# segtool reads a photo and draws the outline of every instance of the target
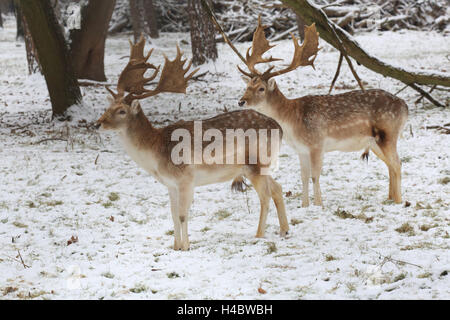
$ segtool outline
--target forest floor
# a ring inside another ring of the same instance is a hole
[[[372,154],[368,163],[360,161],[360,153],[327,153],[325,157],[321,181],[324,207],[301,208],[300,168],[296,154],[283,142],[278,169],[273,176],[283,187],[290,229],[288,238],[280,238],[274,206],[270,209],[265,239],[255,238],[259,214],[259,200],[253,189],[244,194],[232,194],[229,182],[197,188],[189,218],[191,249],[186,252],[173,251],[173,228],[166,188],[137,166],[124,152],[114,135],[97,132],[86,125],[97,119],[107,106],[107,92],[101,87],[82,87],[84,104],[72,108],[73,122],[51,121],[51,107],[44,79],[41,75],[28,76],[24,44],[15,40],[14,20],[6,19],[4,29],[0,29],[0,299],[450,299],[450,135],[425,127],[450,123],[450,110],[437,108],[424,100],[416,104],[417,93],[407,88],[398,94],[409,105],[409,118],[398,147],[403,164],[402,192],[404,203],[397,204],[387,201],[388,173],[384,164]],[[187,95],[165,94],[143,101],[142,106],[149,119],[158,127],[182,119],[203,119],[228,110],[235,110],[245,87],[235,66],[239,61],[225,44],[219,44],[219,61],[202,66],[201,72],[209,71],[204,78],[189,85]],[[404,31],[356,35],[356,39],[371,54],[393,64],[411,69],[450,73],[450,40],[439,33]],[[326,94],[336,69],[339,53],[320,40],[321,50],[316,61],[316,69],[301,68],[277,80],[279,87],[289,98],[310,94]],[[127,35],[110,37],[107,41],[105,66],[109,83],[115,83],[129,53]],[[176,41],[190,57],[189,34],[162,34],[161,38],[153,41],[153,63],[163,62],[162,53],[174,58]],[[396,94],[404,85],[357,65],[357,71],[369,88],[380,88]],[[335,93],[358,88],[344,63]],[[293,49],[291,41],[279,41],[272,55],[289,60]],[[435,98],[448,104],[449,93],[434,91]],[[236,45],[243,53],[250,43]]]

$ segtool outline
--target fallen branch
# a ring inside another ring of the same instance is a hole
[[[331,92],[337,79],[339,75],[341,66],[342,64],[343,58],[343,54],[341,53],[340,55],[338,64],[336,72],[334,77],[330,86],[329,93],[327,94],[331,94]]]
[[[20,262],[21,262],[24,268],[24,269],[29,268],[31,267],[27,265],[26,265],[23,260],[19,250],[17,250],[18,254],[17,258],[18,257],[20,258]]]
[[[375,250],[368,248],[370,250],[374,252],[380,256],[384,259],[382,264],[383,266],[385,262],[391,262],[395,264],[406,264],[414,266],[422,269],[423,267],[419,265],[408,262],[401,260],[395,259],[390,256],[385,256]]]
[[[341,41],[349,56],[353,58],[359,63],[371,70],[382,75],[396,79],[407,84],[436,85],[450,87],[450,77],[443,74],[439,74],[407,71],[401,68],[390,65],[370,55],[359,46],[355,39],[342,29],[329,20],[323,10],[308,0],[280,0],[290,7],[308,24],[316,23],[316,27],[320,35],[320,37],[329,43],[334,47],[340,51]]]
[[[405,83],[406,84],[410,87],[418,92],[424,96],[422,97],[424,97],[435,105],[439,107],[445,108],[446,106],[440,103],[436,100],[427,92],[418,86],[416,84],[412,83],[411,84]]]

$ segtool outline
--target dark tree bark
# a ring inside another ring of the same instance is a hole
[[[159,33],[157,21],[157,14],[153,4],[153,0],[144,0],[143,3],[144,15],[145,15],[144,19],[147,25],[148,31],[149,36],[152,38],[159,38]]]
[[[144,29],[144,23],[142,14],[141,14],[143,6],[141,0],[129,0],[130,10],[130,16],[133,30],[134,40],[135,44],[139,39],[141,34],[143,33]]]
[[[104,69],[104,55],[105,43],[109,24],[116,1],[104,0],[97,0],[95,1],[89,1],[88,4],[81,9],[81,29],[74,29],[70,31],[71,46],[70,51],[76,76],[80,79],[89,79],[99,81],[106,81]]]
[[[36,71],[41,71],[32,37],[24,16],[21,10],[19,1],[15,1],[14,6],[15,4],[14,10],[16,17],[17,26],[17,30],[16,39],[23,39],[25,43],[27,61],[28,63],[28,67],[29,75],[38,72]]]
[[[209,16],[205,11],[200,0],[188,0],[188,11],[190,30],[193,59],[192,60],[194,65],[200,65],[210,60],[215,61],[218,56],[215,39],[215,29],[214,25],[209,18]],[[212,7],[210,1],[209,3],[210,7]]]
[[[1,8],[0,6],[0,27],[4,28],[3,27],[3,22]]]
[[[25,43],[29,74],[32,74],[38,72],[42,72],[35,46],[25,17],[22,14],[22,23],[24,34],[24,39]]]
[[[24,33],[23,26],[22,22],[23,22],[21,9],[20,8],[20,2],[21,1],[17,0],[14,3],[14,12],[16,19],[16,40],[19,40],[24,39]]]
[[[49,0],[19,0],[20,6],[23,14],[27,22],[42,68],[43,73],[46,80],[52,106],[53,116],[61,116],[71,106],[81,101],[81,95],[77,80],[73,70],[68,49],[65,42],[63,31],[56,18],[51,4]]]
[[[303,42],[305,34],[304,35],[304,30],[305,24],[303,20],[300,16],[296,15],[296,19],[298,28],[298,32],[301,40]]]

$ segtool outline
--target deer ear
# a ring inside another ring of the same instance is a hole
[[[133,100],[131,106],[131,112],[133,115],[137,115],[141,110],[141,108],[140,104],[138,100]]]
[[[273,91],[275,89],[276,85],[275,79],[269,79],[268,83],[268,87],[269,91]]]
[[[251,79],[249,77],[245,76],[241,76],[241,78],[247,85],[249,83]]]

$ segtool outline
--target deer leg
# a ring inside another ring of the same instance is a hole
[[[174,225],[174,250],[180,250],[181,248],[181,229],[180,220],[178,214],[178,197],[177,190],[175,189],[169,189],[169,195],[171,208],[171,212]]]
[[[401,162],[397,152],[395,143],[390,143],[392,144],[387,145],[383,151],[387,158],[389,162],[390,184],[392,190],[390,190],[391,196],[395,203],[402,203],[401,190]]]
[[[319,180],[320,178],[321,171],[323,162],[323,155],[321,150],[313,150],[310,155],[311,167],[311,172],[313,184],[314,194],[314,205],[321,206],[323,205],[322,200]]]
[[[302,207],[308,207],[309,205],[309,179],[311,176],[311,171],[310,160],[309,155],[301,154],[299,154],[300,165],[301,169],[302,191]]]
[[[374,145],[370,147],[371,149],[379,159],[380,158],[387,165],[389,173],[389,194],[388,199],[393,200],[397,203],[401,203],[401,163],[398,156],[395,146],[393,147],[387,146],[382,148],[378,145]]]
[[[193,198],[194,189],[192,185],[187,185],[178,188],[178,209],[179,221],[181,225],[181,250],[185,251],[189,249],[188,226],[188,217],[189,209],[191,205]]]
[[[261,175],[256,175],[248,177],[249,178],[259,197],[260,201],[260,217],[256,237],[260,238],[264,237],[266,225],[266,222],[269,206],[271,192],[267,176]]]
[[[282,194],[282,189],[281,185],[276,182],[272,177],[268,176],[269,181],[270,183],[270,187],[271,195],[276,207],[277,211],[278,218],[280,226],[280,235],[284,238],[287,234],[289,229],[289,225],[287,219],[286,213],[285,206]]]

